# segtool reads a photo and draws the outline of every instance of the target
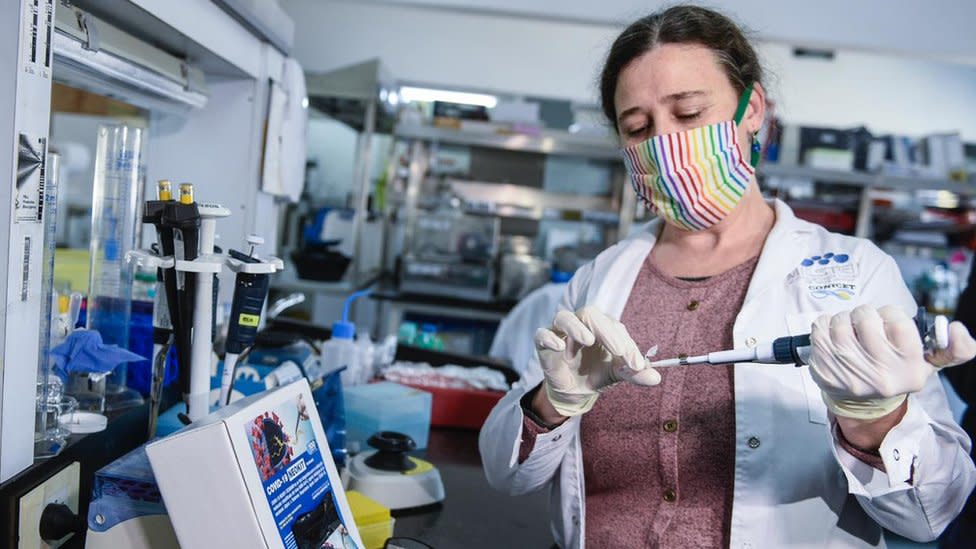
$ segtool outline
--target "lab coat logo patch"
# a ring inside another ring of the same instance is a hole
[[[799,283],[805,285],[809,294],[816,299],[827,299],[834,298],[844,301],[850,301],[857,293],[857,265],[848,254],[828,252],[821,255],[815,255],[802,260],[799,267],[792,272],[788,278],[788,283]]]

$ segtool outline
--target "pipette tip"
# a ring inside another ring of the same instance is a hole
[[[653,361],[649,362],[648,366],[653,368],[678,366],[682,364],[682,359],[666,359],[664,360]]]

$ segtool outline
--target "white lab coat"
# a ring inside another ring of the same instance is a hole
[[[821,394],[805,367],[743,363],[734,366],[736,456],[730,541],[733,548],[830,547],[886,547],[882,527],[917,541],[933,540],[957,513],[976,482],[968,438],[952,419],[939,378],[935,375],[921,392],[909,396],[906,417],[886,437],[880,448],[887,475],[853,458],[837,444]],[[882,305],[895,304],[914,316],[915,305],[893,260],[869,241],[831,233],[816,225],[797,219],[785,203],[773,201],[777,221],[768,236],[733,329],[734,347],[741,348],[787,334],[808,333],[812,320],[821,314],[848,310],[860,304]],[[540,381],[538,377],[521,382],[496,405],[480,433],[480,449],[488,482],[496,488],[515,496],[550,486],[551,531],[562,548],[583,548],[586,517],[582,453],[579,439],[580,417],[571,418],[553,431],[537,436],[533,451],[523,464],[517,464],[523,420],[519,400]],[[654,244],[659,225],[655,223],[609,249],[575,273],[560,307],[571,311],[590,304],[619,319],[642,264]],[[847,258],[830,258],[826,265],[808,259],[831,252]],[[632,467],[641,466],[636,455]]]
[[[538,329],[550,326],[561,300],[566,292],[567,282],[550,282],[526,295],[509,313],[500,323],[489,351],[490,356],[508,360],[516,372],[525,377],[527,368],[534,366],[538,371],[528,374],[539,380],[538,362],[532,365],[532,360],[535,355],[534,334]]]

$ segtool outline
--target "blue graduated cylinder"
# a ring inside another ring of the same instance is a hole
[[[153,328],[152,324],[153,308],[153,302],[134,300],[132,306],[129,335],[129,350],[143,357],[151,357],[153,352]],[[127,386],[147,396],[151,390],[152,376],[151,358],[145,360],[129,363],[126,382]],[[178,365],[175,355],[175,348],[171,347],[167,356],[167,362],[163,385],[168,386],[175,381],[178,375]]]

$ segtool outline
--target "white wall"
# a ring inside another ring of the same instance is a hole
[[[354,175],[357,133],[346,125],[331,118],[311,118],[308,123],[307,142],[307,159],[317,161],[317,168],[308,174],[307,189],[312,196],[330,205],[344,207],[347,203],[347,196],[352,188],[352,180]]]
[[[307,136],[307,159],[317,161],[318,165],[316,169],[309,172],[306,189],[317,203],[337,207],[345,207],[350,205],[359,135],[356,131],[343,123],[327,117],[314,117],[309,120]],[[373,182],[383,174],[390,156],[391,139],[388,135],[374,134],[371,144],[370,181]]]
[[[351,3],[326,0],[283,0],[282,5],[296,23],[296,39],[293,54],[307,71],[325,71],[379,56],[397,79],[565,98],[588,98],[606,48],[615,36],[612,27],[569,23],[553,23],[499,16],[483,16],[373,3]]]
[[[959,129],[967,140],[976,142],[976,108],[972,105],[976,95],[976,67],[850,51],[838,51],[833,61],[794,57],[789,46],[766,43],[761,46],[760,53],[772,75],[771,83],[773,96],[777,101],[777,110],[788,123],[842,127],[866,126],[874,133],[896,132],[912,135]]]
[[[296,22],[295,56],[309,71],[324,71],[379,56],[397,79],[466,88],[493,90],[593,102],[598,71],[606,51],[621,27],[554,20],[533,19],[371,2],[348,2],[324,0],[282,0],[283,6]],[[877,54],[839,51],[833,63],[793,58],[788,46],[766,42],[760,49],[776,78],[772,84],[773,96],[778,99],[786,122],[843,126],[865,125],[876,132],[889,131],[914,134],[959,129],[967,140],[976,140],[976,110],[968,105],[976,95],[976,67]]]
[[[912,56],[962,60],[976,65],[976,35],[971,30],[971,23],[976,17],[976,4],[970,0],[940,0],[934,3],[930,0],[819,0],[815,2],[803,0],[683,0],[692,3],[718,8],[755,31],[762,40],[826,46],[878,52],[900,52]],[[545,20],[582,21],[607,25],[623,25],[640,16],[676,3],[670,0],[531,0],[372,0],[376,2],[406,5],[420,5],[473,13],[508,14]]]

